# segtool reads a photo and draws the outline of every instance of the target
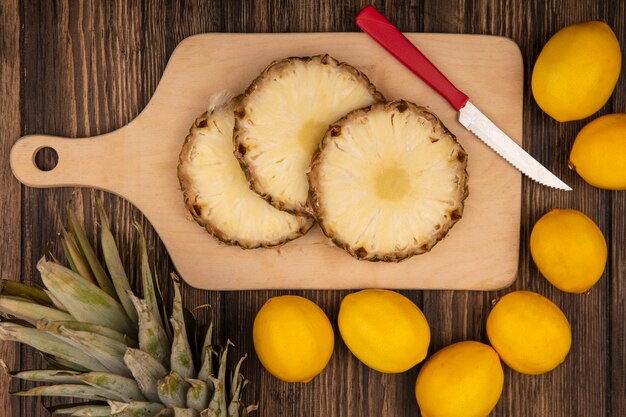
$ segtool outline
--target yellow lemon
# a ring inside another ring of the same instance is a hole
[[[269,299],[258,312],[253,325],[253,339],[255,350],[262,364],[272,375],[286,382],[309,382],[324,369],[332,356],[334,345],[334,335],[331,323],[322,309],[313,302],[303,297],[287,295]]]
[[[607,247],[605,239],[601,231],[593,221],[582,213],[576,210],[566,209],[555,209],[545,215],[534,225],[530,239],[530,246],[532,257],[542,275],[556,287],[563,291],[574,293],[583,293],[588,291],[602,276],[607,261]]]
[[[588,183],[599,188],[615,190],[626,190],[626,114],[611,114],[600,117],[589,123],[580,131],[575,140],[570,156],[570,166]]]
[[[560,309],[548,299],[536,293],[527,291],[517,291],[508,294],[499,299],[488,317],[487,324],[487,334],[492,345],[506,364],[513,369],[523,374],[541,374],[552,370],[564,361],[570,349],[571,343],[571,330],[568,320]]]
[[[504,381],[504,375],[501,363],[497,353],[489,346],[475,341],[465,341],[450,345],[440,350],[425,362],[417,378],[415,389],[416,398],[423,417],[486,417],[496,405],[501,395]]]
[[[427,321],[421,310],[410,300],[397,292],[386,290],[376,290],[370,289],[347,295],[342,301],[338,317],[338,325],[342,338],[350,350],[357,358],[368,366],[380,372],[391,373],[404,372],[423,360],[426,356],[430,341],[430,329]]]
[[[567,26],[556,33],[546,44],[538,57],[533,70],[531,83],[534,98],[543,111],[558,121],[568,121],[581,119],[589,116],[598,111],[607,102],[615,87],[621,70],[621,52],[619,43],[614,33],[605,22],[592,21],[584,23]]]

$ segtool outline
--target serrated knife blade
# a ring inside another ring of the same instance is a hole
[[[372,6],[368,5],[357,15],[356,24],[397,59],[449,102],[459,113],[459,120],[462,125],[508,162],[528,177],[541,184],[561,190],[572,191],[570,187],[537,161],[500,129],[473,104],[469,101],[469,97],[453,85],[400,31]]]
[[[520,171],[538,183],[561,190],[571,191],[572,189],[530,155],[511,138],[499,128],[470,101],[467,101],[465,105],[459,110],[459,122],[466,128],[504,159]]]

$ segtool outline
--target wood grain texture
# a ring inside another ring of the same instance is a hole
[[[0,1],[0,61],[0,119],[0,155],[7,155],[17,136],[21,135],[20,98],[20,39],[20,13],[18,1]],[[21,271],[20,257],[21,253],[21,245],[20,184],[12,177],[8,159],[3,157],[0,162],[0,241],[4,242],[0,251],[0,279],[19,280]],[[3,372],[0,376],[0,409],[5,411],[3,415],[11,416],[20,414],[20,403],[18,399],[9,395],[12,385],[10,380]],[[0,356],[10,368],[20,367],[20,350],[17,345],[0,341]]]
[[[513,38],[520,46],[525,59],[525,97],[524,138],[525,148],[543,164],[575,189],[573,193],[557,192],[523,178],[520,264],[519,279],[510,289],[493,293],[466,293],[463,298],[459,293],[425,294],[425,307],[435,315],[449,325],[451,336],[444,340],[444,344],[466,338],[487,341],[483,326],[494,298],[514,289],[529,289],[545,295],[561,307],[571,323],[574,340],[573,347],[564,365],[555,371],[539,377],[521,375],[506,369],[504,394],[492,415],[507,416],[549,415],[568,416],[613,416],[609,407],[608,360],[611,356],[608,350],[607,326],[608,306],[606,302],[609,282],[608,274],[585,296],[566,294],[552,287],[539,273],[530,256],[529,237],[534,223],[549,210],[555,208],[577,208],[593,218],[608,237],[611,219],[607,214],[608,193],[588,186],[577,176],[567,169],[566,163],[574,137],[586,121],[560,124],[543,113],[536,105],[530,93],[530,78],[535,60],[545,42],[559,29],[565,25],[587,20],[606,18],[599,7],[590,7],[576,1],[528,2],[495,0],[480,2],[454,2],[428,3],[433,8],[425,13],[425,31],[453,31],[497,34]],[[453,27],[449,21],[439,18],[444,11],[459,11],[463,18]],[[608,104],[602,112],[611,112]],[[482,326],[473,326],[468,323],[482,323]],[[444,312],[452,306],[452,314]],[[623,242],[625,233],[622,228],[621,237]]]
[[[23,183],[32,187],[84,186],[98,188],[124,197],[144,214],[155,228],[183,279],[193,287],[215,290],[270,289],[350,289],[368,287],[411,289],[499,289],[510,285],[516,277],[520,218],[521,174],[457,122],[458,114],[444,99],[422,82],[364,33],[309,34],[206,34],[189,37],[180,43],[170,58],[159,85],[144,111],[124,127],[106,134],[77,140],[41,135],[28,135],[17,142],[11,151],[11,165],[15,176]],[[249,250],[221,244],[193,221],[184,205],[176,173],[181,145],[188,134],[190,123],[205,111],[211,96],[225,89],[238,94],[273,60],[296,55],[311,56],[326,53],[363,71],[388,100],[405,99],[429,107],[456,136],[468,155],[469,195],[464,204],[463,218],[431,252],[398,263],[357,261],[331,244],[316,225],[304,236],[278,248]],[[465,86],[464,91],[505,131],[518,141],[522,138],[522,62],[518,46],[503,37],[450,34],[406,34],[454,83]],[[60,158],[54,170],[42,171],[33,162],[33,155],[44,146],[54,149]],[[474,247],[491,246],[489,254],[477,256]]]
[[[626,284],[626,192],[619,193],[608,193],[607,198],[610,204],[606,215],[611,219],[609,233],[611,262],[609,266],[608,274],[610,281],[608,289],[609,293],[610,304],[607,316],[607,328],[606,333],[610,343],[609,347],[607,383],[610,393],[608,407],[611,415],[619,416],[626,415]],[[626,78],[622,75],[618,81],[617,87],[611,102],[611,112],[626,112]],[[626,19],[626,2],[617,2],[609,8],[608,22],[613,28],[623,26]],[[626,44],[626,30],[615,31],[621,46]]]
[[[513,288],[539,291],[561,306],[573,325],[573,350],[563,365],[547,375],[536,377],[524,376],[507,370],[504,394],[491,416],[618,417],[626,415],[626,249],[626,193],[595,190],[566,168],[565,162],[575,135],[588,120],[559,124],[541,112],[533,101],[529,87],[532,66],[543,44],[563,25],[599,18],[609,21],[622,45],[626,45],[626,9],[623,1],[531,0],[406,0],[374,2],[376,6],[404,31],[475,33],[510,36],[521,46],[525,65],[524,133],[526,149],[576,189],[570,194],[553,191],[524,180],[523,187],[519,278]],[[40,2],[25,0],[17,7],[14,1],[2,1],[0,17],[2,72],[2,149],[8,149],[20,134],[42,133],[69,136],[95,135],[113,130],[131,121],[149,101],[175,45],[189,35],[205,32],[357,31],[352,18],[368,1],[179,1],[166,6],[159,2],[77,1]],[[252,381],[246,400],[260,403],[259,416],[420,416],[411,391],[418,368],[401,375],[381,375],[358,363],[337,336],[335,353],[324,373],[308,385],[283,384],[267,374],[254,357],[250,327],[257,309],[278,291],[231,292],[207,292],[184,288],[187,306],[211,302],[219,314],[218,340],[233,339],[237,353],[249,352],[245,373]],[[567,295],[550,286],[539,274],[530,257],[528,239],[535,220],[555,206],[581,209],[598,223],[607,238],[611,260],[601,281],[586,295]],[[14,180],[2,172],[2,277],[9,275],[26,280],[38,279],[34,267],[47,242],[55,239],[62,206],[73,195],[87,220],[94,219],[88,191],[5,188]],[[484,327],[491,300],[507,291],[483,293],[460,291],[411,291],[405,293],[424,309],[433,329],[431,352],[449,343],[467,338],[486,341]],[[105,194],[106,209],[118,220],[115,235],[121,242],[124,261],[131,261],[138,253],[130,220],[137,217],[146,227],[157,258],[157,268],[163,283],[172,266],[161,243],[137,210],[119,198]],[[12,400],[0,393],[0,415],[38,417],[48,415],[37,400]],[[290,291],[318,302],[335,323],[339,302],[346,291]],[[600,113],[623,112],[626,107],[626,81],[623,75],[611,101]],[[2,352],[10,362],[22,361],[24,366],[34,366],[39,360],[25,347],[18,356]],[[5,230],[11,230],[22,245],[5,240]],[[12,75],[10,84],[5,88],[6,65]],[[4,110],[7,102],[14,111],[12,118]],[[6,39],[20,51],[3,47]],[[42,156],[43,165],[50,163],[50,155]],[[15,94],[20,96],[20,107],[16,109]]]

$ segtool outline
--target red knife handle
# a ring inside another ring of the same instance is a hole
[[[443,97],[458,111],[466,104],[469,99],[466,95],[455,87],[398,29],[372,6],[368,5],[356,16],[356,25],[368,34],[403,64]]]

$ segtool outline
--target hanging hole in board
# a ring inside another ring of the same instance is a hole
[[[51,171],[57,166],[58,162],[58,154],[53,148],[49,147],[42,147],[36,151],[33,160],[34,164],[39,170],[44,171]]]

